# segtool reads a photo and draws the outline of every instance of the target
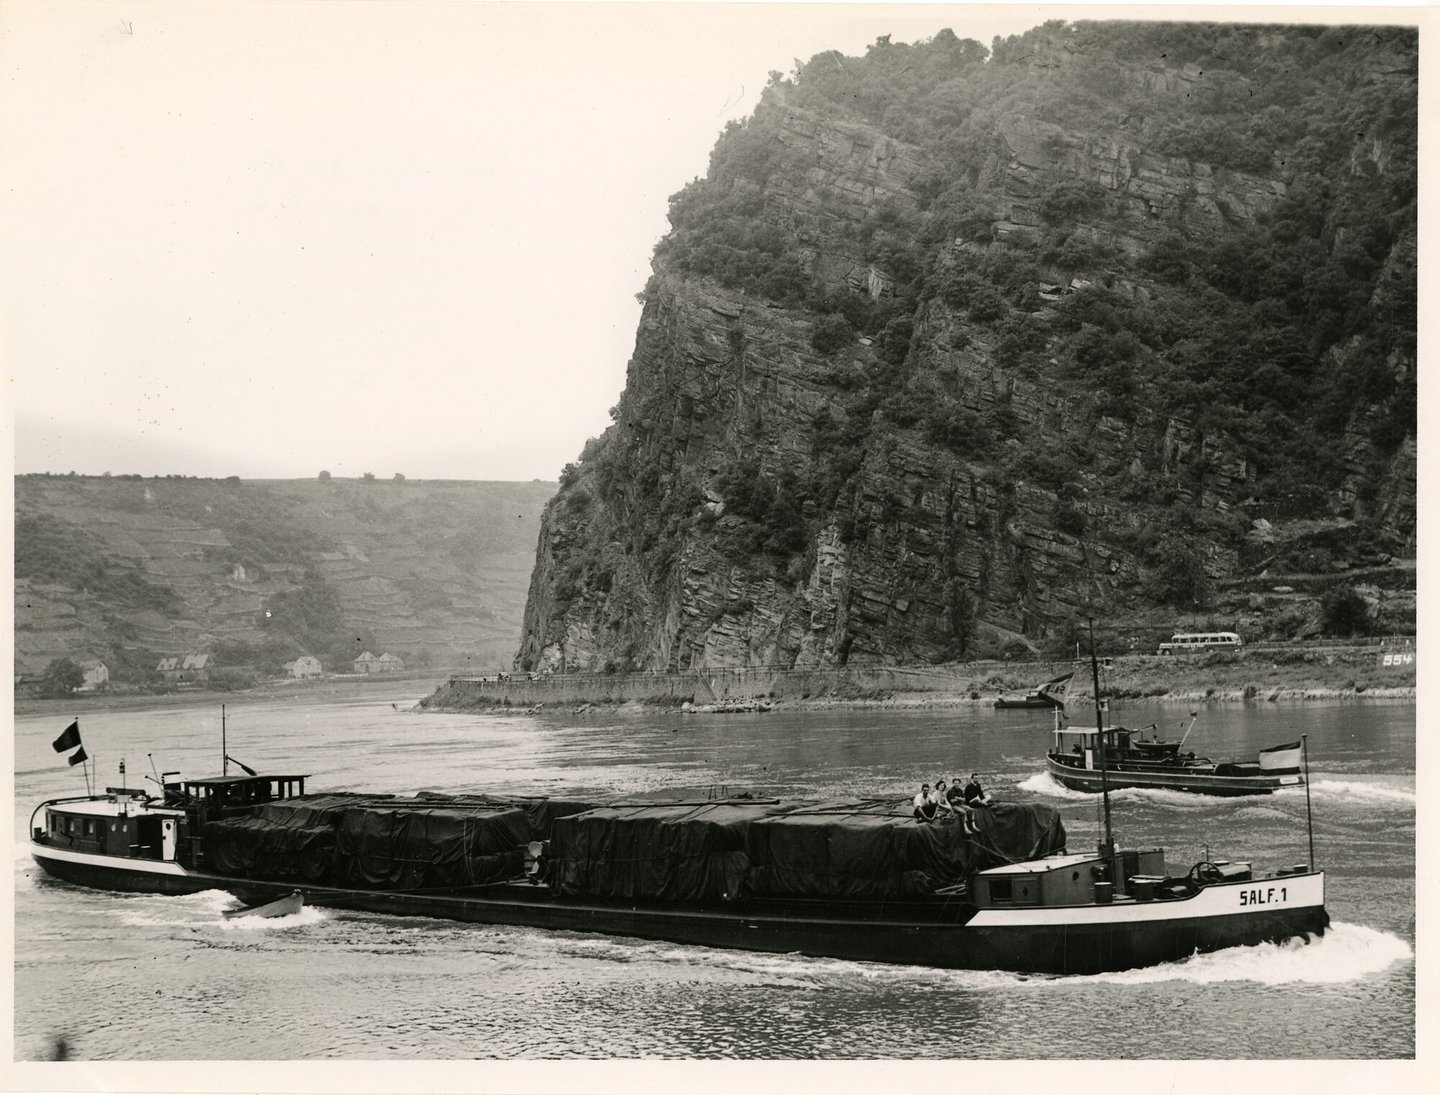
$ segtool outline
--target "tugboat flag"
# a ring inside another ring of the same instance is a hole
[[[1266,773],[1287,774],[1300,772],[1302,743],[1298,741],[1260,751],[1258,757],[1261,770]]]
[[[82,745],[68,760],[69,765],[73,767],[75,765],[85,761],[89,758]]]
[[[1052,693],[1063,694],[1066,690],[1068,683],[1073,677],[1074,672],[1055,678],[1042,685],[1040,691],[1048,693]]]
[[[77,720],[72,722],[52,744],[55,752],[63,752],[81,745],[81,738]]]

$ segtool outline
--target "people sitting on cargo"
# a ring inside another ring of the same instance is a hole
[[[964,830],[968,834],[975,834],[979,832],[970,808],[964,803],[964,794],[959,779],[951,780],[949,788],[946,792],[947,804],[952,813],[961,820]]]
[[[937,816],[947,813],[954,813],[953,808],[949,800],[946,781],[941,777],[937,782],[930,796],[937,808]]]
[[[971,807],[988,805],[989,801],[980,783],[977,773],[971,773],[970,778],[963,791],[963,799],[965,804]]]
[[[934,820],[938,809],[930,793],[930,785],[925,783],[918,794],[913,798],[914,815],[917,820],[925,821]]]

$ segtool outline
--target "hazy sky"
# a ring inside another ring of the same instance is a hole
[[[722,124],[751,112],[768,73],[829,48],[858,54],[881,33],[910,42],[947,26],[982,43],[1079,10],[1010,6],[358,3],[54,4],[22,1],[0,7],[0,148],[7,184],[0,198],[0,335],[15,427],[15,470],[290,477],[402,473],[412,478],[551,479],[603,428],[622,389],[652,247],[666,229],[666,198],[704,170]]]

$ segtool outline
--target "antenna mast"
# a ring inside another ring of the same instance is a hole
[[[226,722],[225,705],[222,703],[222,777],[228,776],[228,750],[226,744]]]

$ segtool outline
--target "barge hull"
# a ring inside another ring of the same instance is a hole
[[[408,917],[419,916],[473,923],[593,933],[730,949],[924,966],[1050,974],[1094,974],[1183,959],[1197,953],[1323,932],[1329,921],[1323,906],[1323,875],[1309,874],[1287,880],[1296,895],[1287,903],[1240,912],[1241,890],[1255,890],[1255,883],[1219,883],[1184,901],[1121,901],[1108,906],[978,911],[959,901],[935,907],[927,918],[886,919],[884,906],[871,907],[865,915],[783,915],[763,907],[687,908],[554,900],[546,888],[506,882],[474,892],[410,892],[304,887],[305,902],[315,906]],[[166,871],[95,862],[105,858],[32,845],[35,860],[48,873],[64,881],[93,888],[174,895],[221,889],[252,902],[282,897],[296,890],[295,881],[271,882],[222,876],[159,863]]]

